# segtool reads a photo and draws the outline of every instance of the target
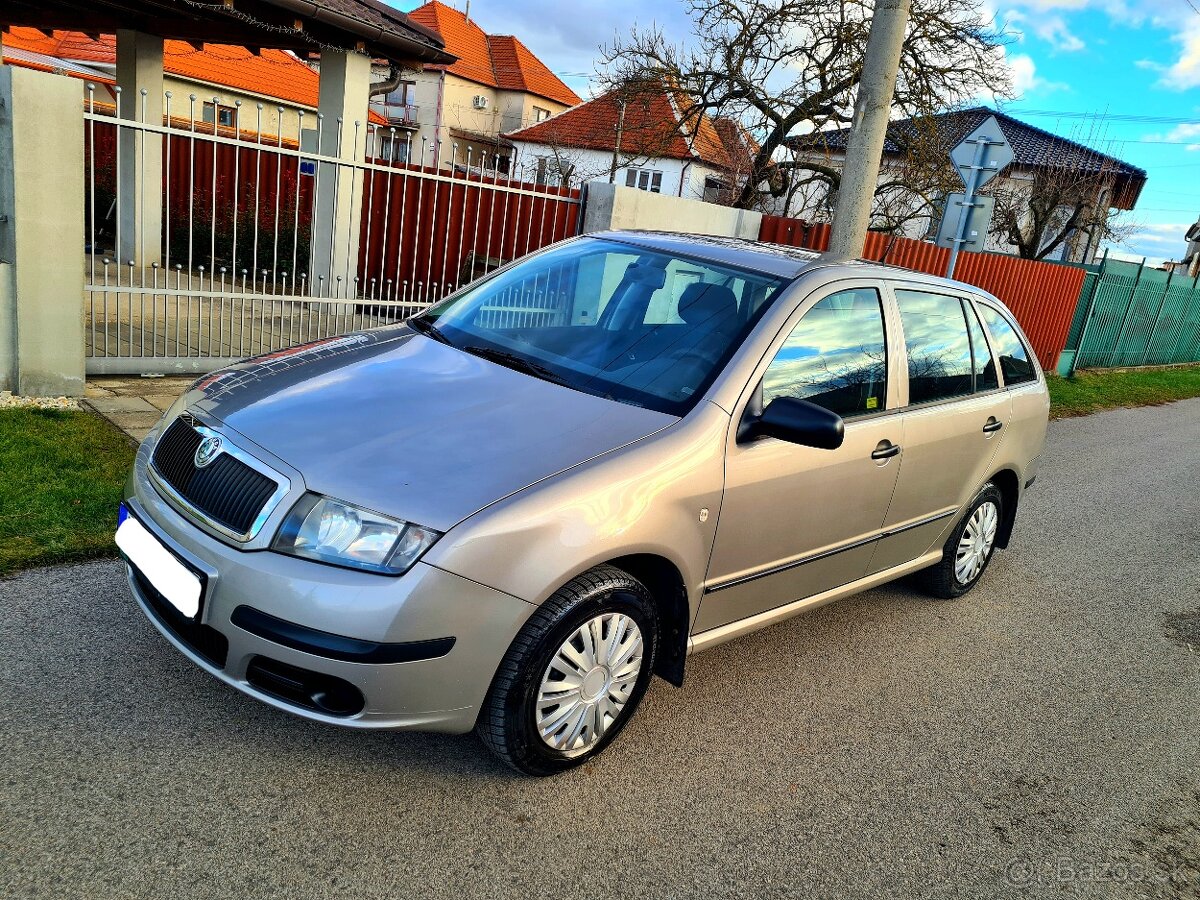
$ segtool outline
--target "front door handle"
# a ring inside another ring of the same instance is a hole
[[[998,420],[993,417],[989,417],[988,421],[985,424],[982,429],[984,433],[993,433],[998,431],[1002,428],[1004,423]]]
[[[893,444],[889,441],[883,439],[871,454],[872,460],[880,460],[889,458],[898,455],[901,450],[900,445]]]

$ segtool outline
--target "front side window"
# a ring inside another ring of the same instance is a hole
[[[972,394],[974,382],[974,368],[971,345],[962,302],[956,297],[919,291],[898,289],[895,293],[903,327],[908,360],[909,403],[913,405]]]
[[[1036,370],[1024,345],[1014,327],[1000,312],[985,304],[980,303],[978,309],[994,341],[1006,385],[1012,385],[1036,380]]]
[[[535,123],[544,121],[549,118],[551,114],[550,110],[535,106],[533,107],[534,121]]]
[[[437,305],[410,321],[412,327],[475,355],[573,389],[682,416],[701,397],[783,287],[784,280],[710,262],[602,239],[585,238],[539,253]]]
[[[875,412],[885,407],[887,386],[886,341],[882,308],[878,291],[867,287],[838,292],[822,299],[807,313],[788,337],[765,373],[763,383],[763,405],[778,397],[790,397],[809,401],[837,413],[845,418]]]

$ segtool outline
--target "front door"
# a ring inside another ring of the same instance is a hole
[[[1011,410],[1010,394],[999,389],[995,363],[972,303],[964,298],[922,289],[909,289],[897,284],[894,294],[904,334],[908,365],[908,405],[903,415],[905,440],[896,490],[885,522],[886,537],[880,541],[869,571],[878,572],[917,558],[940,545],[959,512],[989,476],[991,463],[1004,437]]]
[[[889,348],[884,308],[878,287],[865,282],[849,288],[843,285],[803,303],[756,373],[756,393],[748,405],[760,409],[778,397],[801,398],[837,412],[845,421],[845,438],[841,448],[826,451],[769,438],[739,442],[734,426],[727,449],[725,490],[705,592],[693,631],[698,633],[837,587],[864,576],[896,482],[903,421],[893,410],[896,400],[888,367],[899,345]]]

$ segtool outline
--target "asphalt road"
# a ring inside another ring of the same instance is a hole
[[[1041,478],[1026,500],[1012,548],[996,558],[979,589],[959,603],[929,601],[902,584],[870,592],[693,658],[683,690],[658,683],[617,744],[585,769],[548,781],[517,777],[491,759],[473,737],[352,733],[299,720],[243,697],[194,668],[161,639],[129,599],[116,561],[35,571],[0,582],[0,889],[6,896],[253,897],[799,897],[1200,897],[1200,401],[1053,423]]]

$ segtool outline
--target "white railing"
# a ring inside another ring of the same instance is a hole
[[[507,175],[498,153],[459,142],[417,141],[412,132],[372,123],[331,123],[311,112],[256,106],[253,129],[239,107],[236,130],[202,121],[203,101],[191,94],[182,105],[167,92],[160,121],[148,114],[144,92],[131,116],[118,90],[113,104],[101,104],[90,84],[85,109],[88,256],[85,292],[89,372],[205,371],[236,359],[402,319],[512,259],[577,232],[579,193],[533,183],[537,161],[508,160]]]

